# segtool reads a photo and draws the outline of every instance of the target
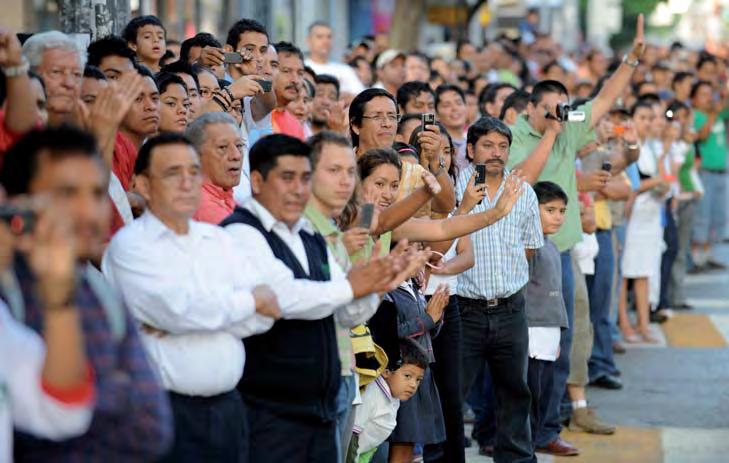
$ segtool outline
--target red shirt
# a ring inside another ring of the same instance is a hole
[[[112,170],[116,174],[125,190],[128,191],[131,185],[131,181],[134,173],[134,167],[138,152],[136,146],[118,130],[115,139]]]
[[[285,110],[274,109],[272,112],[272,123],[273,133],[277,133],[289,135],[300,139],[305,140],[304,128],[294,115]]]
[[[17,133],[8,128],[6,123],[4,110],[0,110],[0,166],[1,166],[6,152],[27,133]],[[41,128],[42,124],[39,120],[33,129],[33,130]]]
[[[235,205],[232,189],[227,189],[217,186],[206,180],[202,186],[202,195],[200,204],[196,212],[193,217],[194,220],[218,225],[233,212]]]

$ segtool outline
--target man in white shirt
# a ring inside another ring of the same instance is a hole
[[[327,246],[325,241],[302,216],[311,193],[310,147],[294,137],[276,134],[260,139],[250,152],[252,198],[223,222],[243,257],[255,262],[257,269],[276,292],[281,308],[282,317],[268,333],[244,340],[250,359],[239,387],[249,413],[251,463],[276,461],[329,463],[337,461],[335,420],[337,394],[341,379],[341,365],[337,349],[335,322],[349,328],[367,321],[378,308],[379,299],[375,294],[396,287],[402,264],[392,257],[374,258],[367,265],[355,267],[345,274]]]
[[[311,56],[304,63],[313,69],[316,74],[326,74],[334,76],[340,81],[342,95],[349,100],[365,89],[365,87],[359,79],[353,69],[347,64],[329,61],[332,44],[332,28],[326,23],[317,21],[311,24],[308,29],[307,44]]]
[[[254,268],[235,256],[236,250],[229,235],[222,228],[191,220],[201,198],[202,177],[199,157],[190,142],[179,134],[164,134],[148,141],[141,149],[135,165],[136,185],[149,206],[142,217],[120,231],[108,246],[102,266],[105,276],[120,293],[143,328],[143,341],[169,393],[175,420],[175,442],[164,462],[235,461],[247,450],[244,432],[245,416],[241,399],[235,388],[243,372],[246,355],[241,338],[268,330],[280,313],[276,299],[269,287],[263,284]]]

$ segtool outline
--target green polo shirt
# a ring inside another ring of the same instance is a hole
[[[592,107],[592,101],[577,109],[584,111],[586,116],[585,121],[581,122],[566,122],[562,132],[557,138],[541,175],[538,180],[554,182],[564,189],[568,197],[567,211],[564,223],[559,232],[549,237],[556,244],[560,252],[570,249],[582,239],[582,230],[580,218],[576,177],[576,157],[579,150],[596,138],[594,132],[590,127]],[[529,123],[525,115],[521,115],[514,126],[510,126],[513,140],[511,146],[507,166],[511,168],[527,159],[537,146],[542,137]]]
[[[701,168],[708,170],[722,171],[726,169],[727,165],[727,148],[726,139],[725,120],[729,118],[729,110],[723,110],[716,119],[712,128],[708,136],[704,141],[699,143],[699,149],[701,157]],[[701,130],[708,121],[708,115],[702,111],[696,110],[694,112],[695,118],[694,123],[694,127],[697,132]]]
[[[332,219],[324,216],[310,201],[305,208],[304,215],[311,224],[313,228],[325,238],[329,250],[345,273],[348,272],[351,266],[349,256],[345,246],[342,240],[343,233],[338,228]],[[352,374],[352,369],[354,366],[352,345],[350,337],[349,330],[336,323],[336,328],[337,340],[343,376],[348,376]]]

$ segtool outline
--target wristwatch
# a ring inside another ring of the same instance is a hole
[[[630,150],[638,150],[640,149],[640,145],[636,143],[634,144],[626,145],[626,147]]]
[[[438,169],[436,170],[432,170],[431,168],[431,173],[436,177],[438,177],[441,173],[446,172],[446,166],[445,159],[443,156],[439,156],[438,163]]]
[[[623,57],[622,62],[634,68],[637,68],[640,63],[639,59],[631,60],[629,58],[627,54],[626,53]]]
[[[2,70],[6,77],[11,78],[16,77],[27,74],[29,67],[29,63],[27,59],[23,56],[20,64],[16,66],[8,67],[3,67]]]

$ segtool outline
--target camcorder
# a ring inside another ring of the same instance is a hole
[[[584,111],[579,111],[575,110],[567,103],[561,103],[556,106],[554,115],[549,112],[546,112],[545,117],[548,119],[556,120],[560,122],[582,122],[586,120],[586,115]]]

